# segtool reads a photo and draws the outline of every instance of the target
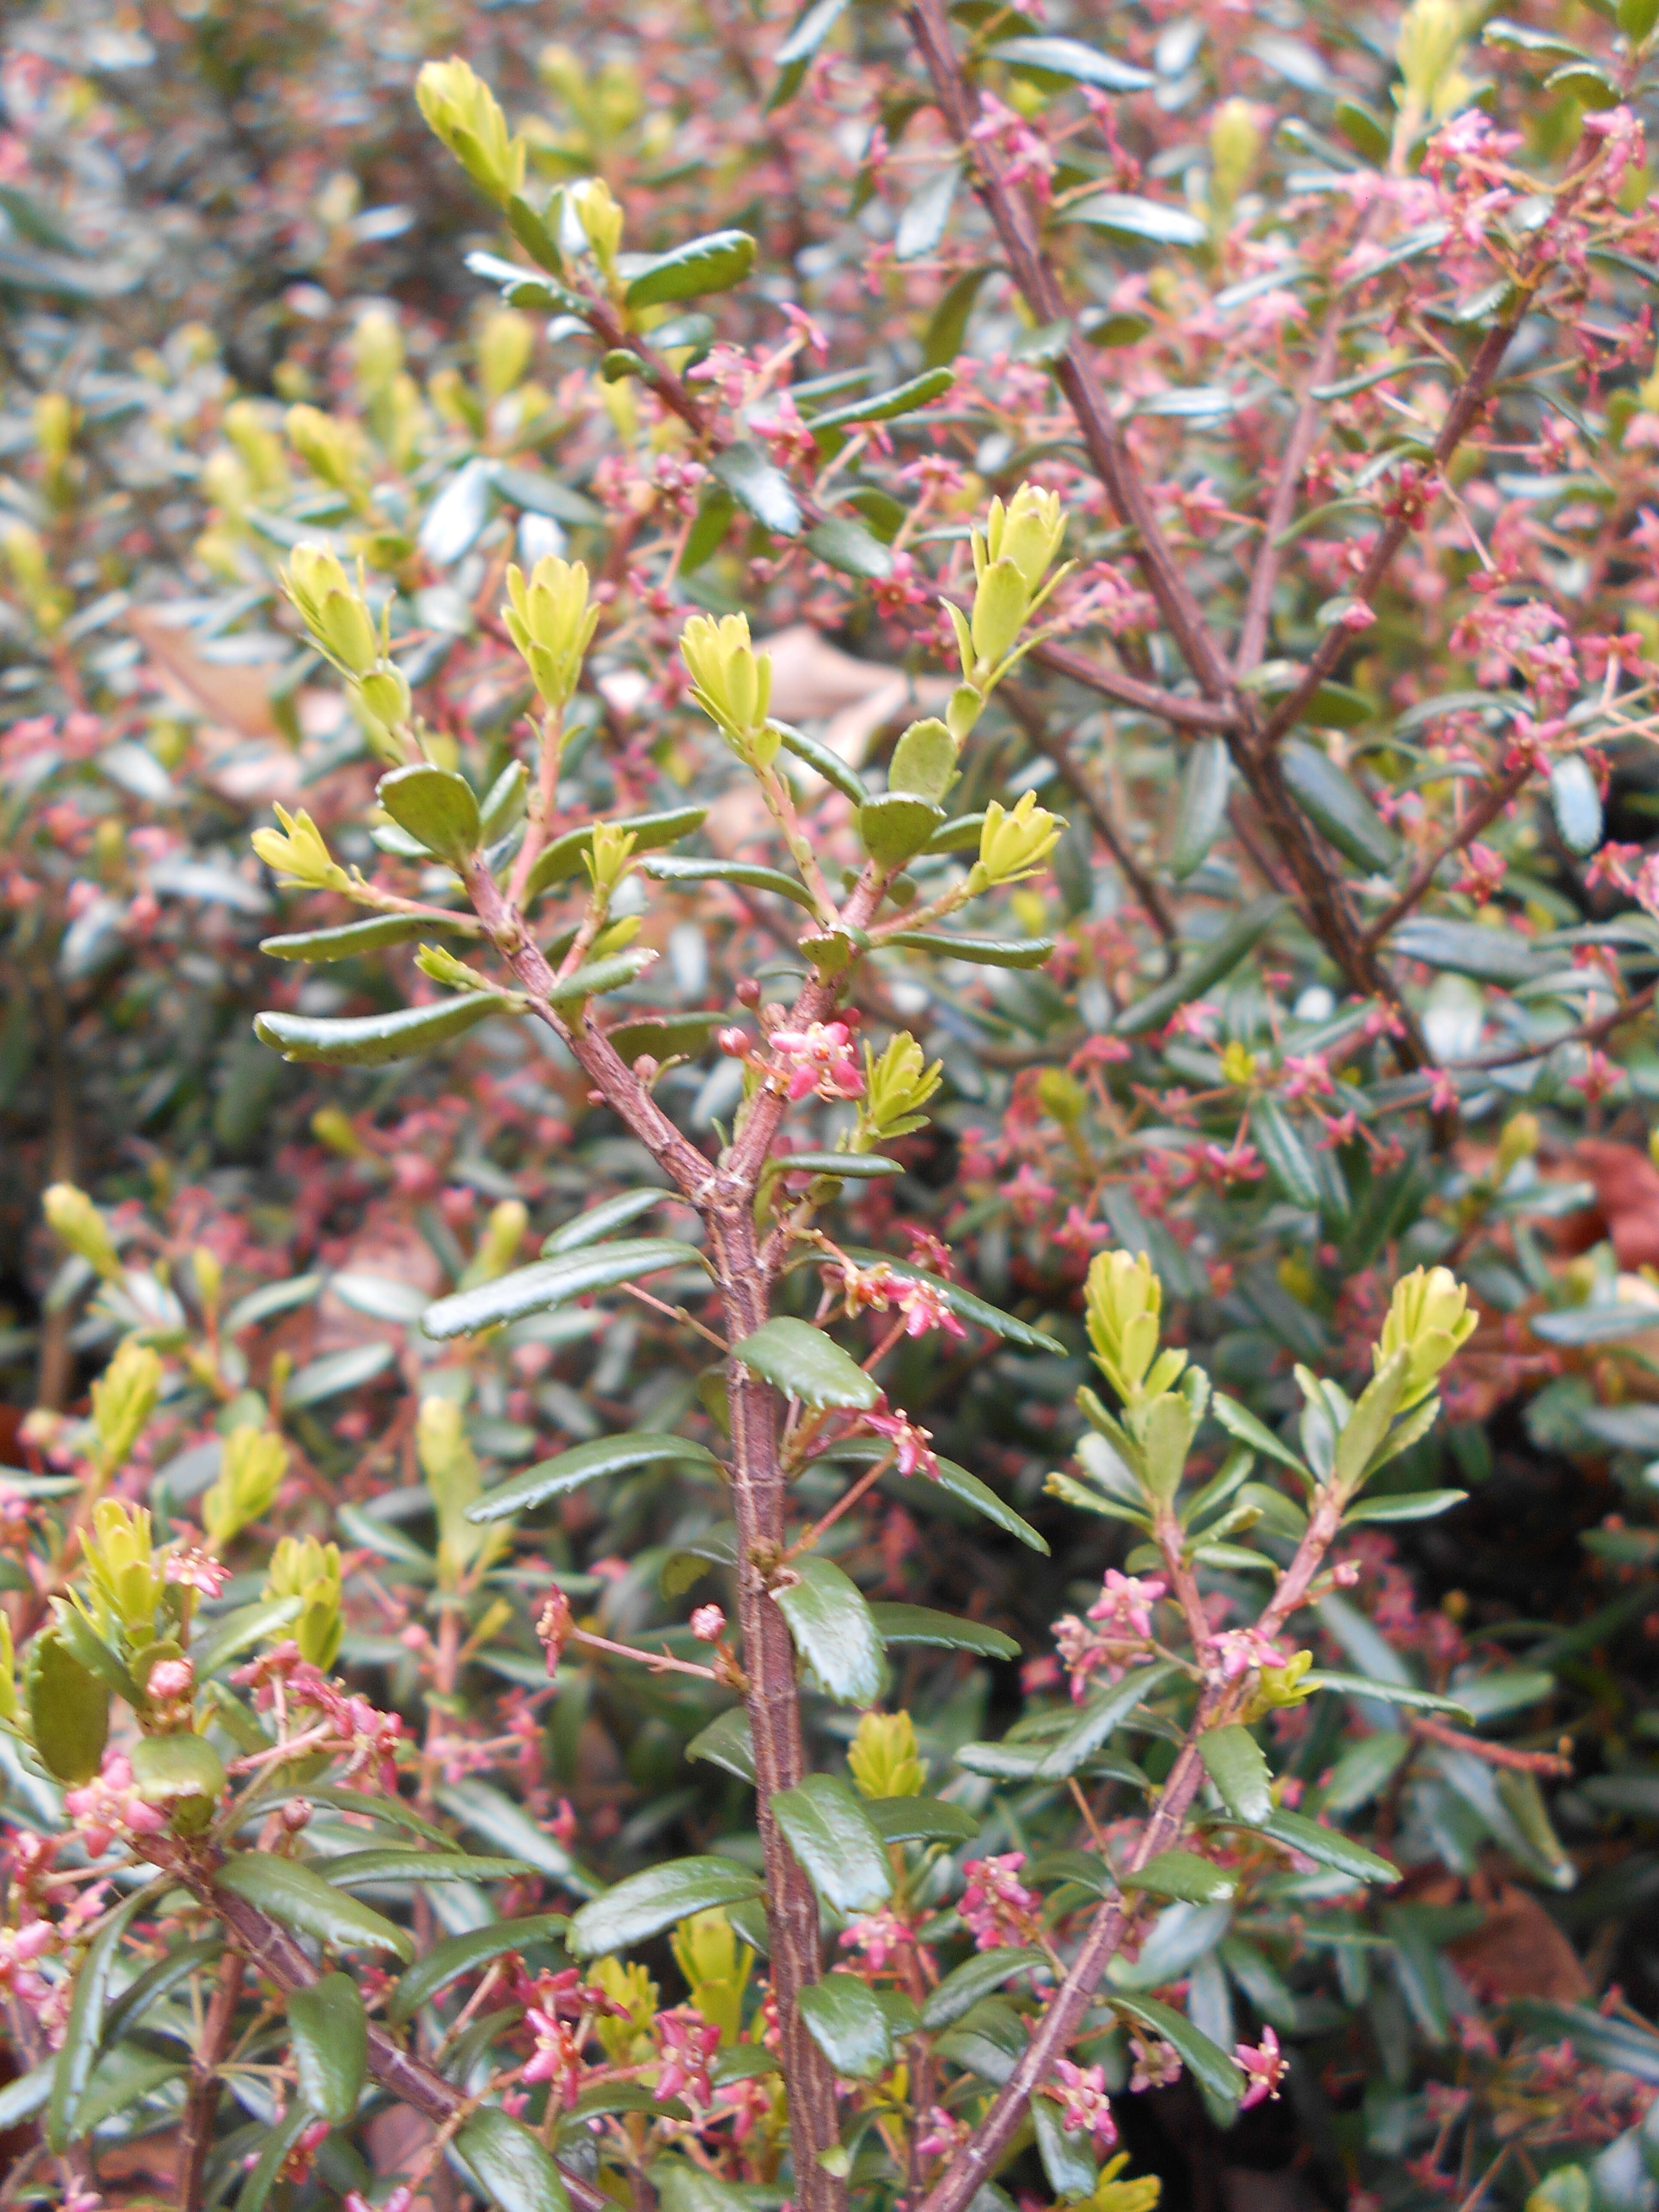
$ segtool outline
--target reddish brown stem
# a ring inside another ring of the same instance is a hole
[[[199,2212],[208,2153],[211,2146],[219,2090],[218,2069],[225,2056],[243,1983],[243,1959],[240,1953],[228,1950],[220,1965],[218,1979],[210,2002],[200,2043],[191,2060],[191,2085],[180,2136],[177,2202],[179,2212]]]
[[[1439,868],[1473,842],[1519,793],[1533,772],[1530,763],[1516,768],[1485,791],[1463,820],[1455,836],[1421,864],[1401,892],[1380,917],[1370,925],[1364,939],[1368,949],[1376,946],[1408,915],[1431,887]]]
[[[1514,1771],[1554,1778],[1567,1778],[1574,1771],[1571,1759],[1557,1753],[1526,1751],[1473,1737],[1442,1722],[1423,1716],[1413,1716],[1410,1724],[1413,1734],[1446,1748],[1469,1754],[1485,1764]]]

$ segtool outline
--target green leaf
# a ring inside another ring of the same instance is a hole
[[[471,1856],[458,1851],[393,1846],[382,1846],[341,1855],[326,1861],[331,1885],[348,1891],[382,1885],[467,1880],[479,1883],[514,1879],[534,1870],[524,1860],[506,1856]]]
[[[1316,1169],[1297,1129],[1276,1096],[1264,1095],[1252,1098],[1249,1109],[1249,1133],[1279,1194],[1291,1204],[1315,1212],[1321,1211],[1322,1190]]]
[[[959,959],[972,964],[1027,969],[1042,967],[1053,955],[1056,940],[1048,938],[1011,940],[919,930],[893,932],[877,941],[877,951],[893,945],[929,953],[938,957]]]
[[[662,1204],[671,1194],[665,1190],[645,1188],[622,1193],[579,1213],[551,1232],[540,1245],[541,1256],[546,1260],[594,1244]]]
[[[1309,1473],[1299,1459],[1282,1441],[1247,1408],[1218,1390],[1212,1393],[1209,1411],[1234,1439],[1292,1469],[1305,1484],[1311,1480]]]
[[[428,1310],[421,1325],[426,1336],[441,1340],[482,1330],[564,1304],[586,1293],[672,1268],[703,1265],[702,1255],[695,1247],[669,1239],[625,1239],[527,1266],[436,1302]]]
[[[839,2075],[853,2079],[876,2080],[893,2063],[892,2039],[885,2014],[874,1991],[860,1978],[843,1972],[831,1972],[818,1982],[801,1989],[797,2001],[801,2019]]]
[[[940,1611],[908,1604],[881,1602],[871,1604],[870,1609],[884,1644],[909,1644],[970,1651],[984,1656],[1011,1660],[1019,1657],[1022,1648],[1015,1638],[988,1626]]]
[[[882,1154],[805,1151],[775,1156],[768,1163],[768,1170],[791,1175],[805,1172],[845,1180],[881,1180],[901,1176],[905,1171],[902,1163]]]
[[[1382,1730],[1350,1744],[1333,1766],[1320,1792],[1320,1809],[1334,1814],[1352,1812],[1382,1793],[1413,1750],[1413,1739],[1401,1731]]]
[[[746,1901],[763,1893],[759,1875],[732,1860],[703,1855],[655,1866],[628,1878],[584,1906],[571,1918],[566,1944],[573,1958],[587,1959],[611,1952],[622,1953],[700,1911]]]
[[[1391,1425],[1403,1392],[1412,1361],[1409,1352],[1403,1346],[1393,1352],[1372,1377],[1344,1423],[1336,1443],[1333,1468],[1334,1481],[1341,1491],[1350,1494],[1358,1487]]]
[[[439,1789],[439,1804],[470,1831],[505,1852],[532,1865],[577,1895],[593,1896],[599,1886],[595,1879],[544,1826],[502,1791],[488,1784],[471,1779]]]
[[[395,769],[380,779],[375,796],[386,811],[429,852],[459,866],[477,849],[481,817],[477,799],[465,778],[456,771],[419,763]]]
[[[569,2200],[563,2179],[551,2154],[532,2130],[496,2107],[484,2106],[472,2115],[454,2139],[456,2150],[498,2212],[568,2212]]]
[[[100,2037],[101,2048],[108,2051],[120,2040],[127,2026],[141,2021],[146,2010],[204,1966],[213,1964],[222,1955],[223,1940],[216,1934],[193,1943],[175,1945],[124,1988],[106,2013]],[[0,2132],[6,2123],[0,2118]]]
[[[1581,754],[1570,754],[1552,763],[1548,774],[1553,811],[1563,841],[1573,854],[1586,857],[1597,850],[1603,838],[1603,811],[1600,787],[1588,763]]]
[[[1042,76],[1061,77],[1108,92],[1130,93],[1148,89],[1156,81],[1147,71],[1100,52],[1074,39],[1052,36],[1020,36],[1000,41],[988,49],[990,58]]]
[[[1223,980],[1249,954],[1281,914],[1285,902],[1278,896],[1261,897],[1245,908],[1237,920],[1211,943],[1178,974],[1121,1012],[1113,1025],[1117,1034],[1132,1037],[1161,1026],[1182,1006]]]
[[[866,1410],[874,1407],[881,1395],[878,1385],[826,1333],[799,1319],[783,1316],[773,1318],[732,1346],[732,1358],[781,1390],[811,1407],[846,1407]]]
[[[1465,1501],[1470,1493],[1462,1489],[1443,1489],[1383,1497],[1364,1501],[1345,1514],[1342,1526],[1367,1522],[1383,1524],[1414,1521],[1435,1516]]]
[[[982,1818],[964,1806],[939,1798],[918,1796],[869,1801],[863,1808],[884,1843],[887,1844],[911,1842],[962,1844],[974,1840],[983,1825]]]
[[[826,1903],[839,1911],[854,1914],[875,1910],[891,1893],[892,1876],[883,1841],[861,1797],[840,1777],[820,1773],[808,1776],[800,1784],[773,1795],[771,1808],[793,1852]]]
[[[310,1865],[261,1851],[246,1851],[228,1857],[214,1876],[216,1887],[227,1890],[291,1929],[330,1946],[392,1952],[407,1963],[413,1960],[413,1944],[407,1934],[378,1913],[337,1891]]]
[[[122,1937],[140,1910],[153,1909],[171,1883],[166,1877],[130,1895],[112,1912],[88,1948],[76,1975],[64,2039],[52,2067],[46,2136],[49,2146],[59,2154],[79,2137],[77,2112],[99,2052],[110,1979],[118,1957]]]
[[[776,870],[755,863],[735,860],[675,857],[666,857],[646,861],[639,872],[653,878],[671,883],[713,881],[733,883],[774,893],[813,912],[813,896],[799,880]]]
[[[0,2133],[7,2133],[33,2116],[48,2101],[58,2061],[49,2058],[0,2088]]]
[[[711,1033],[728,1018],[722,1011],[687,1012],[663,1017],[651,1016],[616,1024],[605,1031],[606,1040],[629,1066],[641,1054],[648,1054],[662,1064],[672,1057],[700,1058],[707,1049]]]
[[[711,472],[731,495],[762,524],[778,536],[792,538],[800,535],[801,513],[788,479],[753,440],[743,439],[733,442],[711,461]]]
[[[1184,208],[1117,191],[1104,191],[1067,204],[1054,219],[1060,222],[1083,222],[1135,242],[1187,247],[1200,246],[1207,241],[1205,222]]]
[[[650,948],[641,947],[617,953],[581,967],[558,980],[545,992],[546,1003],[556,1007],[570,1006],[625,986],[653,963],[656,956]]]
[[[317,963],[335,962],[367,954],[435,932],[442,927],[431,917],[393,914],[306,933],[276,936],[261,940],[259,950],[269,957]],[[457,915],[454,927],[462,929],[469,928],[467,917]]]
[[[892,573],[893,556],[886,545],[861,523],[848,516],[831,515],[808,531],[805,541],[810,550],[823,563],[842,574],[872,580],[883,580]]]
[[[852,424],[890,420],[909,414],[947,393],[954,381],[954,371],[945,367],[932,367],[899,386],[875,394],[870,394],[813,416],[808,427],[814,433]]]
[[[1522,1997],[1511,2002],[1510,2013],[1522,2029],[1552,2042],[1569,2041],[1579,2062],[1628,2074],[1639,2081],[1659,2087],[1659,2035],[1626,2018],[1608,2018],[1591,2008]]]
[[[142,1738],[131,1747],[131,1760],[135,1788],[146,1804],[170,1808],[193,1800],[204,1800],[209,1807],[216,1805],[227,1785],[227,1773],[217,1750],[204,1737],[186,1732]]]
[[[779,733],[783,747],[805,763],[830,784],[860,807],[868,801],[871,794],[854,769],[830,745],[773,717],[767,726]]]
[[[660,2160],[648,2169],[649,2179],[656,2189],[664,2212],[757,2212],[746,2192],[679,2159]]]
[[[1129,1715],[1176,1671],[1168,1662],[1132,1668],[1102,1697],[1084,1706],[1079,1716],[1043,1753],[1034,1771],[1034,1779],[1064,1780],[1100,1748]]]
[[[806,0],[773,58],[779,72],[766,104],[766,113],[775,112],[795,96],[812,61],[843,12],[848,0]]]
[[[1479,981],[1511,988],[1546,972],[1546,963],[1513,928],[1425,917],[1413,917],[1402,923],[1392,934],[1389,943],[1393,952],[1437,969],[1462,974]]]
[[[1202,736],[1192,746],[1182,776],[1177,812],[1170,848],[1170,869],[1176,880],[1183,880],[1195,872],[1210,853],[1225,819],[1231,779],[1231,761],[1224,741],[1217,735]]]
[[[1281,748],[1279,757],[1285,781],[1298,805],[1336,849],[1358,865],[1373,871],[1387,871],[1399,860],[1399,842],[1359,787],[1320,749],[1300,739],[1290,739]]]
[[[262,2212],[283,2166],[305,2132],[319,2117],[297,2098],[265,2136],[260,2154],[236,2198],[237,2212]]]
[[[721,1714],[686,1744],[685,1757],[714,1763],[752,1786],[757,1779],[752,1735],[745,1712],[739,1705]]]
[[[827,1695],[844,1703],[868,1708],[880,1697],[883,1677],[883,1647],[870,1607],[854,1583],[840,1569],[820,1557],[806,1555],[791,1571],[799,1578],[771,1594],[787,1620],[798,1652],[812,1670]]]
[[[60,1630],[53,1628],[36,1635],[29,1647],[25,1672],[25,1697],[35,1750],[50,1773],[60,1783],[78,1786],[88,1782],[100,1769],[108,1731],[110,1689],[72,1654]]]
[[[488,1522],[507,1518],[567,1494],[594,1480],[649,1465],[677,1463],[713,1467],[718,1463],[704,1446],[690,1439],[644,1432],[594,1439],[527,1468],[469,1507],[465,1516],[472,1522]]]
[[[1304,1815],[1279,1808],[1267,1820],[1259,1824],[1261,1832],[1310,1858],[1361,1881],[1392,1885],[1402,1879],[1398,1868],[1340,1832]]]
[[[207,1633],[191,1644],[189,1655],[198,1682],[207,1681],[230,1659],[253,1644],[276,1637],[304,1611],[304,1599],[295,1596],[258,1601],[220,1616],[210,1625]]]
[[[921,2010],[922,2027],[933,2033],[944,2030],[965,2014],[980,2000],[1019,1974],[1046,1965],[1043,1953],[1031,1948],[1004,1947],[981,1952],[948,1974],[924,2001]]]
[[[994,271],[993,264],[969,269],[955,278],[941,296],[928,323],[922,342],[922,359],[930,367],[945,366],[954,362],[963,350],[967,324],[981,287]]]
[[[387,2017],[392,2026],[401,2026],[459,1977],[505,1955],[562,1936],[569,1923],[568,1915],[549,1911],[508,1922],[495,1921],[438,1942],[399,1978],[388,2007]]]
[[[367,2072],[367,2021],[362,1998],[356,1984],[346,1973],[330,1972],[311,1986],[291,1990],[286,2002],[301,2100],[337,2127],[354,2117]]]
[[[126,1665],[97,1632],[86,1615],[70,1601],[59,1598],[52,1601],[56,1632],[70,1654],[82,1666],[106,1683],[116,1694],[135,1707],[141,1703],[141,1692]]]
[[[1113,1990],[1109,2000],[1115,2010],[1153,2032],[1176,2051],[1195,2081],[1208,2095],[1227,2107],[1236,2106],[1246,2087],[1243,2075],[1232,2059],[1182,2014],[1155,1998],[1123,1994]]]
[[[696,514],[686,538],[680,564],[681,574],[688,576],[706,563],[723,543],[736,511],[736,502],[716,478],[710,477],[702,485]]]
[[[961,1501],[1035,1551],[1048,1557],[1051,1547],[1038,1532],[982,1481],[953,1462],[936,1457],[937,1476],[931,1478],[919,1474],[912,1480],[933,1486]],[[924,1504],[927,1492],[921,1493]]]
[[[1060,2111],[1049,2099],[1039,2096],[1032,2100],[1030,2108],[1044,2172],[1051,2190],[1061,2199],[1073,2202],[1091,2197],[1097,2185],[1097,2167],[1088,2131],[1066,2132]]]
[[[1313,1691],[1330,1691],[1356,1698],[1372,1698],[1410,1709],[1445,1712],[1464,1722],[1471,1722],[1474,1717],[1459,1698],[1425,1691],[1407,1682],[1398,1682],[1370,1675],[1326,1669],[1314,1669],[1301,1677],[1299,1686]]]
[[[1259,1745],[1245,1727],[1233,1724],[1206,1730],[1197,1741],[1200,1755],[1227,1809],[1242,1821],[1255,1826],[1268,1819],[1273,1811],[1271,1769]]]
[[[867,801],[859,811],[858,823],[860,838],[867,853],[884,868],[899,867],[923,849],[945,819],[943,808],[927,799],[906,792],[890,790]]]
[[[1649,1334],[1655,1325],[1653,1307],[1632,1301],[1579,1307],[1528,1316],[1528,1326],[1533,1334],[1549,1343],[1567,1346],[1594,1345]]]
[[[652,259],[629,281],[623,297],[630,311],[726,290],[741,282],[753,265],[757,245],[751,235],[738,229],[726,229],[689,240]]]
[[[1158,1854],[1137,1871],[1122,1875],[1123,1888],[1142,1890],[1180,1902],[1195,1905],[1224,1904],[1234,1896],[1237,1884],[1229,1874],[1197,1854],[1179,1849],[1170,1849]]]
[[[289,1060],[325,1066],[373,1066],[420,1055],[458,1038],[483,1021],[520,1003],[513,994],[490,991],[470,993],[426,1006],[407,1007],[393,1012],[339,1019],[318,1018],[278,1012],[260,1012],[253,1022],[255,1036]]]

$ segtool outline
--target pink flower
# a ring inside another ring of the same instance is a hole
[[[1271,1639],[1252,1626],[1222,1632],[1214,1640],[1215,1661],[1224,1680],[1237,1680],[1254,1668],[1284,1666],[1286,1656]]]
[[[1136,2033],[1133,2039],[1135,2062],[1129,2085],[1133,2094],[1170,2085],[1181,2076],[1182,2059],[1170,2045],[1157,2038],[1147,2039]]]
[[[1067,2134],[1084,2130],[1094,2136],[1101,2149],[1109,2149],[1117,2142],[1117,2130],[1106,2092],[1103,2069],[1099,2064],[1085,2069],[1063,2058],[1055,2063],[1056,2084],[1045,2085],[1044,2093],[1060,2102],[1063,2129]]]
[[[896,1443],[898,1471],[905,1476],[921,1474],[930,1480],[939,1480],[938,1459],[932,1449],[932,1432],[912,1422],[902,1409],[896,1413],[882,1410],[865,1415],[865,1426],[891,1439]]]
[[[546,1652],[549,1674],[556,1672],[563,1650],[574,1630],[574,1617],[568,1598],[556,1586],[550,1593],[536,1624],[538,1636]]]
[[[828,1101],[862,1097],[866,1082],[852,1046],[851,1032],[846,1022],[811,1023],[803,1030],[779,1029],[772,1032],[769,1042],[774,1052],[782,1056],[788,1069],[787,1096],[793,1101],[814,1092]]]
[[[853,1921],[838,1938],[840,1947],[860,1952],[864,1964],[874,1973],[884,1971],[890,1960],[909,1939],[909,1929],[890,1908],[883,1907],[880,1911]]]
[[[1288,2061],[1282,2056],[1275,2032],[1270,2026],[1263,2027],[1261,2043],[1255,2046],[1241,2042],[1235,2048],[1233,2058],[1247,2076],[1248,2085],[1240,2104],[1240,2110],[1247,2110],[1264,2100],[1278,2100],[1280,2085],[1288,2069]]]
[[[1152,1607],[1167,1594],[1167,1583],[1160,1578],[1125,1576],[1115,1568],[1105,1571],[1101,1597],[1087,1610],[1091,1620],[1119,1627],[1144,1640],[1152,1633]]]
[[[167,1826],[165,1816],[136,1793],[130,1761],[125,1753],[112,1750],[106,1753],[100,1773],[87,1784],[65,1793],[65,1808],[82,1835],[90,1856],[100,1857],[118,1836],[134,1837],[162,1833]]]
[[[1017,1875],[1025,1862],[1025,1853],[1018,1851],[966,1863],[963,1869],[968,1882],[958,1910],[981,1950],[1005,1944],[1024,1945],[1036,1934],[1039,1899],[1019,1881]]]
[[[705,2021],[693,2007],[686,2007],[659,2014],[656,2024],[662,2050],[662,2063],[654,2094],[658,2100],[681,2094],[695,2106],[707,2110],[714,2095],[708,2068],[720,2044],[720,2027]]]
[[[159,1662],[151,1670],[146,1685],[150,1698],[163,1702],[187,1696],[193,1686],[193,1667],[187,1658]]]
[[[560,2019],[535,2007],[526,2010],[526,2021],[536,2036],[536,2048],[522,2075],[524,2081],[547,2081],[567,2110],[573,2106],[579,2093],[581,2067],[580,2047],[574,2030]]]
[[[207,1598],[217,1597],[232,1577],[228,1568],[198,1547],[187,1547],[170,1555],[165,1562],[165,1580],[170,1585],[189,1587]]]
[[[710,1644],[718,1642],[726,1626],[726,1618],[721,1607],[716,1603],[710,1602],[695,1608],[690,1616],[690,1624],[692,1633],[696,1639]]]

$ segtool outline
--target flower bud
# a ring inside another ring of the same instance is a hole
[[[280,1436],[245,1423],[234,1429],[224,1442],[219,1476],[202,1498],[202,1523],[213,1548],[222,1551],[240,1529],[262,1517],[274,1500],[289,1465],[289,1449]]]
[[[1011,812],[994,800],[988,806],[981,830],[976,890],[1019,880],[1033,873],[1057,842],[1066,825],[1064,820],[1037,806],[1034,793],[1026,792]]]
[[[1062,542],[1066,521],[1057,494],[1025,483],[1006,508],[999,499],[991,501],[984,538],[974,533],[974,553],[976,576],[982,575],[987,567],[1002,558],[1011,561],[1019,574],[1029,596],[1036,594]]]
[[[351,699],[368,723],[388,735],[409,724],[412,713],[412,692],[404,672],[388,660],[380,660],[373,670],[351,685]],[[400,748],[396,757],[401,765],[403,757]]]
[[[623,234],[624,214],[602,179],[592,179],[571,188],[567,196],[596,261],[607,276],[611,272]]]
[[[682,658],[692,678],[694,699],[732,742],[741,746],[752,744],[764,728],[770,698],[771,659],[752,650],[747,618],[738,613],[716,620],[701,614],[688,621],[679,640]]]
[[[547,555],[537,562],[527,584],[516,563],[506,570],[509,600],[501,613],[514,642],[525,659],[542,699],[550,707],[562,707],[574,694],[599,618],[599,609],[588,604],[589,578],[586,565]]]
[[[375,665],[380,644],[365,599],[349,580],[337,557],[325,546],[304,543],[295,548],[282,579],[287,593],[314,640],[334,664],[349,675],[362,677]]]
[[[1186,1353],[1173,1350],[1158,1353],[1163,1285],[1148,1257],[1119,1249],[1095,1255],[1087,1276],[1087,1328],[1097,1361],[1126,1406],[1132,1407],[1170,1389],[1187,1365]]]
[[[274,809],[282,825],[281,831],[265,829],[253,832],[251,842],[257,855],[276,873],[312,888],[345,890],[350,883],[345,871],[331,860],[325,844],[313,821],[304,810],[291,817],[279,804]]]
[[[724,1632],[726,1624],[726,1617],[720,1605],[710,1602],[693,1609],[690,1622],[692,1635],[698,1640],[711,1644],[718,1642]]]
[[[371,398],[388,391],[404,365],[404,349],[398,317],[384,307],[369,307],[361,314],[354,328],[349,348],[356,380],[361,394]]]
[[[921,1792],[927,1777],[919,1755],[915,1725],[908,1711],[888,1715],[867,1712],[862,1717],[848,1753],[848,1766],[860,1793],[866,1799],[888,1799],[916,1796]]]
[[[1373,1352],[1374,1368],[1379,1370],[1395,1352],[1403,1348],[1410,1353],[1407,1378],[1396,1410],[1404,1413],[1429,1395],[1440,1373],[1475,1329],[1478,1317],[1468,1310],[1468,1291],[1446,1267],[1419,1267],[1396,1283],[1381,1337]]]
[[[154,1555],[150,1514],[143,1509],[130,1509],[118,1499],[106,1498],[94,1508],[92,1531],[83,1540],[88,1574],[94,1590],[106,1613],[131,1631],[149,1631],[165,1586],[165,1570]],[[155,1361],[158,1382],[160,1361]]]
[[[104,1280],[118,1280],[123,1272],[114,1243],[101,1214],[87,1194],[69,1182],[58,1182],[49,1187],[43,1196],[43,1210],[49,1225],[59,1241],[89,1264]]]
[[[1029,611],[1030,592],[1020,569],[1012,560],[1000,559],[991,562],[979,575],[970,623],[970,636],[977,665],[993,671],[1004,659],[1018,639]]]
[[[590,848],[582,857],[596,893],[607,894],[613,890],[625,871],[636,841],[635,832],[621,830],[611,823],[600,822],[595,824]]]
[[[732,1026],[718,1030],[716,1042],[722,1054],[739,1059],[745,1058],[750,1048],[750,1040],[746,1032],[739,1027]]]
[[[339,421],[313,406],[301,404],[289,409],[284,422],[289,444],[316,477],[357,501],[366,495],[359,459],[359,436],[354,426]]]
[[[315,1537],[283,1539],[273,1553],[264,1591],[266,1598],[301,1597],[304,1607],[291,1630],[302,1657],[325,1672],[333,1664],[344,1633],[341,1614],[342,1577],[338,1545],[322,1546]]]
[[[522,189],[526,158],[523,140],[509,136],[502,110],[491,91],[459,57],[428,64],[421,71],[416,86],[416,100],[429,126],[460,163],[480,190],[501,204]]]

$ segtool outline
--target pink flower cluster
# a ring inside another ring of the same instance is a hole
[[[125,1752],[112,1749],[106,1753],[100,1773],[86,1784],[65,1792],[65,1807],[94,1858],[100,1857],[118,1837],[129,1839],[165,1832],[167,1824],[165,1815],[137,1794],[130,1760]]]
[[[1088,1610],[1086,1621],[1074,1615],[1063,1616],[1054,1626],[1056,1647],[1071,1675],[1073,1699],[1081,1702],[1092,1673],[1103,1668],[1109,1681],[1118,1681],[1132,1660],[1142,1654],[1152,1634],[1152,1607],[1166,1595],[1167,1585],[1161,1578],[1126,1576],[1115,1568],[1106,1571],[1100,1596]]]
[[[1017,1878],[1026,1860],[1024,1852],[1017,1851],[966,1863],[963,1870],[968,1881],[958,1909],[979,1949],[1030,1943],[1037,1932],[1040,1899]]]
[[[787,1078],[787,1096],[794,1102],[813,1092],[828,1102],[862,1097],[866,1081],[852,1043],[852,1032],[847,1022],[811,1022],[804,1029],[779,1028],[771,1031],[769,1042]]]

